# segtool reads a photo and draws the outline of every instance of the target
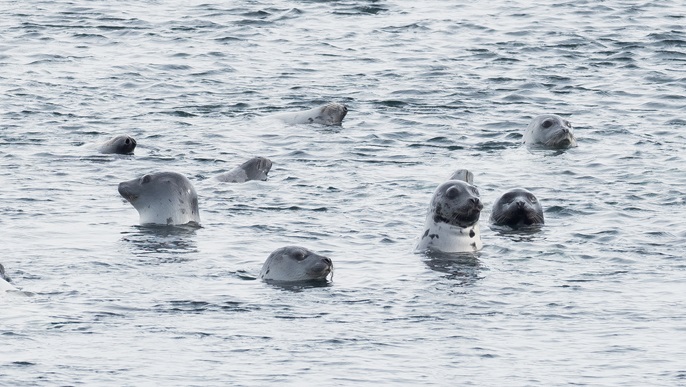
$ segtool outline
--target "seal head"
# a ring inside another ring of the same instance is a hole
[[[505,193],[494,203],[490,218],[490,222],[495,225],[502,226],[507,226],[515,229],[523,227],[544,224],[544,218],[542,206],[534,194],[525,189],[518,188],[510,190]]]
[[[122,154],[127,155],[132,154],[137,144],[136,140],[134,138],[127,135],[121,135],[113,138],[107,141],[100,145],[98,149],[101,153],[106,154]]]
[[[132,204],[139,214],[141,224],[178,225],[191,223],[200,224],[197,194],[191,182],[183,175],[173,172],[161,172],[159,173],[147,174],[137,179],[121,182],[118,187],[119,194]]]
[[[577,146],[571,123],[558,115],[550,114],[536,116],[528,126],[523,138],[524,143],[529,147],[548,149],[563,149]]]
[[[267,180],[267,175],[272,166],[272,162],[268,159],[264,157],[254,157],[228,172],[216,176],[216,179],[223,182],[240,183],[252,180],[260,180],[264,181]]]
[[[347,106],[337,103],[329,103],[329,104],[308,110],[297,112],[275,114],[272,117],[283,121],[290,124],[307,124],[336,125],[341,125],[341,123],[348,111]]]
[[[258,278],[268,281],[291,282],[316,280],[323,281],[327,279],[328,275],[333,273],[333,266],[332,262],[329,258],[315,253],[305,248],[297,246],[286,246],[273,251],[264,263]]]

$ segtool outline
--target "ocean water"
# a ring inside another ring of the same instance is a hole
[[[106,385],[263,386],[267,385],[662,386],[686,386],[686,172],[686,7],[679,1],[448,2],[444,1],[273,1],[211,2],[0,1],[0,260],[19,291],[0,296],[0,385]],[[437,257],[414,253],[433,189],[459,167],[472,170],[485,207],[480,220],[484,248],[473,256]],[[117,183],[158,171],[176,171],[189,177],[200,195],[201,229],[139,227],[137,211],[117,194]],[[255,279],[269,252],[284,245],[302,245],[332,258],[336,272],[327,286],[278,287]],[[538,233],[505,232],[488,227],[491,205],[502,192],[520,186],[535,192],[545,210],[546,224]],[[566,151],[528,151],[520,142],[530,118],[543,113],[557,113],[573,123],[579,146]],[[304,110],[331,101],[347,104],[349,112],[341,126],[288,125],[265,118],[271,113]],[[258,154],[274,162],[268,181],[221,185],[210,178]],[[139,141],[133,156],[101,155],[94,144],[127,132]]]

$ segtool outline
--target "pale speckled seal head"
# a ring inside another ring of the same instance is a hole
[[[196,224],[200,223],[197,194],[191,182],[183,175],[173,172],[162,172],[151,174],[147,174],[137,179],[121,182],[118,187],[119,193],[135,207],[140,217],[140,224],[179,225],[191,223]]]
[[[423,251],[430,250],[450,253],[457,252],[472,252],[480,250],[482,246],[478,222],[483,205],[480,200],[479,193],[476,187],[462,180],[449,180],[438,186],[433,195],[428,211],[424,229],[416,251]]]
[[[216,176],[216,179],[223,182],[240,183],[252,180],[267,180],[267,175],[272,166],[272,162],[268,159],[264,157],[254,157],[228,172]]]
[[[559,116],[552,114],[544,114],[536,117],[531,121],[527,128],[523,138],[524,143],[527,147],[550,149],[563,149],[577,146],[571,123]]]
[[[288,113],[282,113],[271,116],[290,124],[310,124],[333,125],[340,125],[348,111],[347,107],[339,103],[329,103],[329,104],[304,111]]]
[[[525,189],[517,188],[508,191],[498,198],[493,206],[490,218],[490,222],[495,225],[516,228],[539,225],[544,225],[544,219],[543,210],[540,203],[533,193]]]
[[[269,281],[290,282],[318,280],[322,281],[326,280],[329,275],[333,273],[333,266],[332,262],[329,258],[315,253],[305,248],[297,246],[286,246],[273,251],[264,263],[258,278]]]
[[[119,135],[107,141],[100,145],[98,149],[100,153],[107,154],[126,154],[124,155],[132,154],[137,144],[136,140],[134,138],[127,135]]]

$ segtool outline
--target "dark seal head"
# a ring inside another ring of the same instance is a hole
[[[495,225],[502,226],[507,226],[515,229],[528,226],[544,225],[544,219],[543,210],[540,203],[533,193],[525,189],[517,188],[508,191],[504,194],[494,203],[490,218],[490,222]]]
[[[101,153],[106,154],[122,154],[126,155],[133,154],[135,148],[137,144],[136,140],[134,138],[127,135],[121,135],[113,138],[100,145],[98,149]]]
[[[528,147],[548,149],[563,149],[577,146],[571,123],[559,116],[552,114],[544,114],[534,118],[528,126],[523,138],[524,143]]]
[[[159,173],[147,174],[139,178],[119,183],[118,190],[121,196],[131,203],[138,212],[140,217],[140,224],[174,225],[195,224],[200,224],[197,194],[191,182],[183,175],[173,172],[161,172]]]
[[[314,280],[325,281],[328,275],[333,273],[333,266],[332,262],[329,258],[315,253],[305,248],[297,246],[286,246],[273,251],[264,263],[258,278],[269,281],[288,282],[309,281]]]

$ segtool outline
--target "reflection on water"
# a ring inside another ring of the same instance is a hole
[[[324,288],[333,286],[333,282],[325,279],[323,280],[317,280],[295,281],[281,281],[265,280],[264,282],[273,287],[276,288],[297,293],[310,289],[319,288]]]
[[[481,265],[478,253],[455,253],[433,252],[425,252],[423,255],[423,262],[432,270],[445,274],[443,277],[455,282],[456,285],[461,286],[471,285],[480,279],[479,273],[481,269]]]
[[[134,226],[131,231],[122,232],[121,241],[125,242],[131,246],[132,253],[136,255],[141,255],[150,256],[150,254],[157,254],[167,262],[172,261],[183,261],[188,260],[183,255],[198,252],[196,237],[197,226],[188,225],[172,226],[148,225]]]

